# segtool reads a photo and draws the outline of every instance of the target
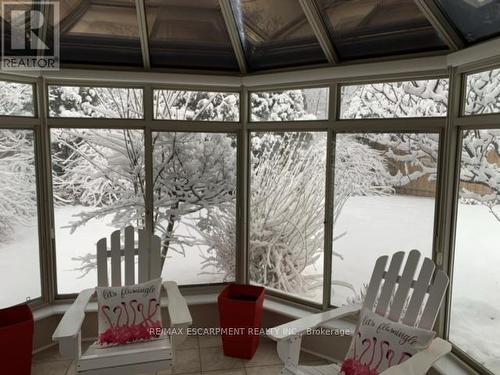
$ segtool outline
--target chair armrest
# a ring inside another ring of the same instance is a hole
[[[448,342],[440,338],[435,338],[427,349],[420,352],[399,365],[391,367],[380,374],[381,375],[425,375],[435,362],[451,351],[452,345]]]
[[[81,356],[81,339],[80,334],[81,328],[85,315],[85,309],[90,299],[95,292],[95,288],[82,290],[74,302],[66,312],[57,327],[52,337],[53,341],[58,341],[61,355],[65,357],[76,359]]]
[[[277,341],[284,340],[302,334],[308,330],[319,326],[333,319],[337,319],[354,314],[360,311],[361,305],[357,304],[355,305],[343,306],[335,309],[307,316],[273,328],[270,331],[269,337]]]
[[[181,294],[176,283],[172,281],[163,282],[163,286],[166,291],[168,299],[168,309],[170,320],[170,324],[172,328],[179,327],[186,327],[192,325],[192,318],[187,305],[185,298]]]

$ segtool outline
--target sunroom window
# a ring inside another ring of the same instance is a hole
[[[500,180],[500,129],[480,129],[476,130],[463,130],[462,136],[459,192],[457,206],[456,240],[453,270],[453,286],[450,323],[450,340],[462,350],[494,373],[500,371],[498,360],[500,353],[497,345],[487,345],[495,340],[495,333],[500,331],[500,299],[489,297],[498,291],[500,284],[499,274],[490,265],[495,263],[500,258],[498,245],[500,241],[500,206],[499,202]]]
[[[434,234],[434,223],[436,200],[436,185],[439,148],[439,134],[431,133],[341,133],[336,135],[334,172],[335,176],[334,190],[332,282],[331,303],[336,306],[361,301],[366,292],[366,287],[370,277],[372,265],[378,257],[398,251],[403,248],[418,249],[427,257],[432,257]],[[367,261],[360,262],[361,258]]]
[[[35,132],[31,130],[5,129],[0,129],[0,251],[2,259],[0,263],[0,308],[36,299],[42,296],[40,270],[37,195],[36,161],[35,152]]]
[[[324,221],[326,158],[326,142],[327,136],[325,132],[286,132],[280,133],[256,132],[251,135],[250,186],[249,271],[250,281],[273,290],[321,303],[323,297]]]
[[[54,128],[50,131],[51,150],[53,205],[57,267],[57,290],[59,294],[71,294],[96,285],[97,278],[96,261],[96,242],[114,230],[130,225],[140,228],[144,227],[144,214],[145,208],[144,131],[134,129],[80,129]]]
[[[153,178],[154,206],[153,221],[154,231],[162,240],[161,258],[164,277],[177,281],[180,285],[211,284],[235,281],[236,227],[236,136],[229,133],[154,132],[152,136],[153,140]]]
[[[444,117],[447,113],[449,83],[447,79],[437,79],[432,80],[421,80],[377,83],[360,85],[344,85],[341,90],[340,119],[394,118]]]

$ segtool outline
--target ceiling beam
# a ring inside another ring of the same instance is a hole
[[[417,5],[431,24],[436,30],[443,40],[448,46],[451,51],[456,51],[464,48],[465,44],[461,37],[434,1],[430,0],[415,0]]]
[[[315,0],[298,0],[312,29],[327,59],[329,63],[334,64],[339,62],[339,58],[335,49],[330,39],[329,33],[323,21],[320,13],[314,1]]]
[[[219,3],[222,14],[230,39],[237,61],[241,74],[246,74],[248,70],[245,56],[242,43],[234,14],[229,0],[219,0]]]
[[[143,61],[143,65],[145,70],[149,71],[151,69],[149,49],[149,43],[148,30],[146,18],[146,12],[145,7],[144,0],[135,0],[139,33],[140,38],[141,50]]]

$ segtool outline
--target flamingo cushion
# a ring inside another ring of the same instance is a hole
[[[158,337],[162,327],[161,310],[160,305],[161,283],[161,277],[148,282],[129,286],[115,287],[97,287],[98,311],[98,325],[99,331],[98,344],[104,346],[119,345],[141,340],[150,340]]]
[[[404,324],[392,321],[375,313],[365,308],[361,312],[360,319],[345,361],[342,363],[341,374],[350,375],[377,375],[390,367],[403,362],[418,352],[429,347],[435,335],[433,331],[426,330],[409,326]]]

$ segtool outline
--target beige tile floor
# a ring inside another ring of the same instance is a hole
[[[277,375],[281,368],[279,359],[276,352],[276,344],[271,340],[263,338],[255,355],[251,360],[243,360],[224,356],[220,336],[190,336],[176,352],[176,364],[174,369],[161,371],[155,375],[273,375]],[[58,349],[54,346],[33,356],[32,375],[72,375],[76,374],[74,363],[63,359],[58,353]],[[300,362],[304,364],[327,364],[324,360],[304,352],[302,352]]]

